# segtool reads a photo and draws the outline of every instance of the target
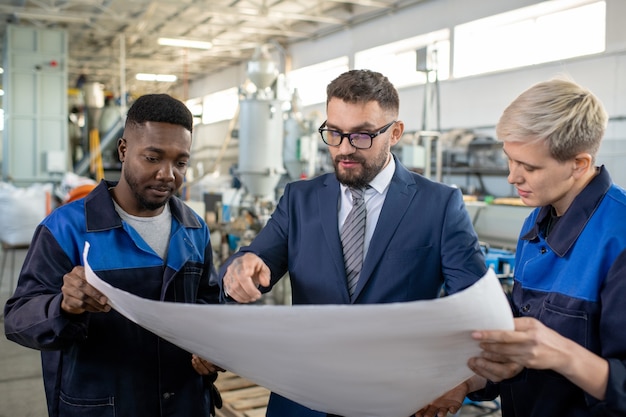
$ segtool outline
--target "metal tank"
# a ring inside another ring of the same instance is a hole
[[[290,180],[294,180],[313,177],[316,172],[316,166],[319,138],[316,121],[315,119],[311,120],[305,119],[300,112],[300,101],[297,90],[295,88],[291,101],[291,106],[285,117],[284,130],[284,140],[283,161]]]
[[[279,96],[277,84],[280,79],[278,71],[274,63],[269,56],[266,48],[258,48],[247,67],[248,80],[254,84],[256,90],[252,92],[245,90],[240,98],[239,129],[239,156],[237,173],[241,182],[249,194],[255,197],[273,200],[276,187],[285,171],[283,164],[283,107],[284,101]]]
[[[97,129],[100,117],[105,104],[104,86],[100,83],[94,82],[84,84],[83,90],[85,105],[87,109],[87,119],[89,132],[93,129]]]
[[[240,103],[239,153],[238,168],[239,176],[248,193],[256,197],[274,197],[274,191],[284,171],[282,158],[283,138],[283,120],[280,100],[243,99]]]

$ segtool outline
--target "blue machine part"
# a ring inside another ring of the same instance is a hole
[[[486,245],[481,245],[481,248],[486,259],[486,265],[494,270],[495,273],[499,276],[512,276],[515,265],[515,255],[513,251],[492,248]]]

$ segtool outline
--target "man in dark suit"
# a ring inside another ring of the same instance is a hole
[[[224,297],[243,303],[255,302],[288,272],[291,278],[293,304],[363,304],[401,302],[436,298],[443,291],[449,294],[465,289],[486,273],[485,262],[459,190],[427,179],[406,169],[391,153],[391,147],[399,141],[404,129],[403,121],[398,120],[399,102],[398,92],[384,75],[367,70],[352,70],[341,75],[329,84],[327,91],[327,120],[319,129],[322,139],[328,145],[336,175],[326,174],[310,180],[289,183],[271,218],[250,246],[244,247],[221,267],[221,283]],[[342,243],[342,227],[350,222],[354,193],[353,188],[363,190],[366,211],[364,241],[357,251],[363,255],[357,266],[357,279],[353,285],[347,284],[347,275],[351,275],[353,266],[345,267],[346,243]],[[326,416],[272,393],[267,413],[268,417],[291,417]]]

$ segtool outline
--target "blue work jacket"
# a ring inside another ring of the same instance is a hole
[[[503,417],[533,417],[556,416],[562,417],[615,416],[626,416],[626,191],[613,184],[607,171],[602,167],[597,175],[577,197],[546,238],[544,230],[550,216],[551,206],[538,208],[525,220],[516,251],[515,280],[512,295],[513,315],[520,317],[534,317],[547,326],[607,360],[609,364],[609,380],[604,401],[598,401],[561,375],[549,370],[525,370],[514,378],[496,385],[501,397]]]
[[[41,350],[45,391],[50,417],[103,417],[208,416],[210,406],[209,381],[196,373],[191,364],[191,354],[140,327],[113,310],[107,313],[67,314],[61,310],[63,276],[77,265],[83,265],[82,254],[85,241],[90,242],[89,265],[102,279],[116,287],[147,299],[186,303],[213,303],[218,301],[209,280],[214,274],[208,228],[202,219],[176,197],[169,202],[172,215],[171,235],[166,263],[155,253],[136,231],[118,216],[108,189],[110,183],[102,182],[87,198],[56,208],[37,228],[20,274],[17,289],[5,306],[5,330],[7,338],[30,348]]]

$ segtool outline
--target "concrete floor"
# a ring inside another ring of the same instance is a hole
[[[2,329],[0,336],[0,417],[44,417],[48,415],[46,405],[42,379],[40,355],[38,351],[26,348],[7,340],[4,334],[4,323],[3,316],[0,316],[0,325]],[[11,279],[11,254],[8,254],[0,285],[0,312],[3,311],[5,303],[13,290]],[[17,284],[17,277],[25,255],[25,250],[16,251],[13,284]]]
[[[0,337],[0,417],[47,417],[47,412],[41,370],[40,356],[38,351],[26,348],[7,340],[4,334],[4,322],[3,317],[0,313],[0,326],[2,330]],[[500,411],[490,412],[488,407],[494,407],[493,403],[475,404],[465,404],[456,416],[469,417],[488,416],[501,417]],[[11,279],[10,258],[8,258],[2,275],[3,279],[0,285],[0,312],[3,311],[6,302],[13,290]],[[13,285],[17,284],[17,277],[25,256],[25,251],[16,251]]]
[[[47,417],[47,412],[41,372],[40,356],[38,351],[26,348],[9,341],[4,337],[0,337],[0,417]]]

